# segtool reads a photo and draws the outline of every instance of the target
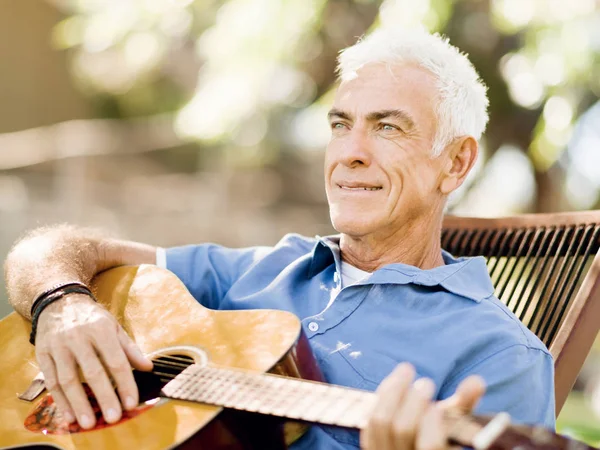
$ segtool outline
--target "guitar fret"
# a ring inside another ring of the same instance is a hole
[[[205,389],[209,384],[211,380],[207,378],[205,372],[201,370],[199,370],[192,379],[188,380],[188,384],[189,388],[187,392],[188,398],[199,401]]]
[[[231,379],[228,385],[225,385],[221,397],[215,399],[215,403],[222,406],[226,406],[230,404],[230,400],[238,393],[239,389],[240,382],[242,379],[242,375]]]
[[[257,396],[246,405],[246,409],[252,412],[256,412],[264,406],[272,404],[274,398],[279,394],[277,386],[283,386],[285,381],[272,376],[261,377],[261,383],[260,387],[257,391]]]
[[[332,395],[336,397],[336,402],[334,403],[332,408],[330,408],[321,416],[320,421],[329,424],[336,424],[338,417],[344,413],[348,411],[353,404],[358,400],[358,397],[354,397],[347,394],[344,390],[334,387],[332,387],[331,391]]]
[[[211,370],[208,375],[210,380],[210,389],[205,391],[205,393],[202,398],[202,401],[206,403],[212,403],[221,404],[220,400],[222,399],[224,390],[228,387],[232,380],[232,373],[224,372],[223,371]]]
[[[232,395],[229,399],[223,402],[223,406],[231,408],[235,408],[238,403],[244,396],[247,388],[250,382],[247,375],[243,375],[240,379],[238,383],[234,384],[235,390]]]
[[[240,378],[241,374],[234,372],[230,372],[219,378],[215,388],[212,391],[204,400],[206,403],[215,404],[221,404],[224,399],[225,394],[231,383]]]
[[[235,407],[236,409],[240,409],[245,410],[248,404],[253,401],[260,397],[260,378],[256,376],[248,375],[248,384],[244,390],[241,398]]]
[[[308,421],[313,421],[317,420],[324,409],[326,409],[335,398],[329,398],[328,393],[330,392],[326,386],[319,386],[322,388],[318,391],[315,391],[315,396],[314,394],[316,400],[305,413],[301,415],[301,418]]]
[[[274,415],[278,415],[280,416],[284,415],[289,417],[289,408],[294,406],[297,402],[309,396],[310,392],[306,390],[306,386],[293,380],[287,380],[280,391],[280,398],[274,405],[272,409]]]
[[[355,391],[351,394],[357,398],[356,404],[345,413],[342,417],[338,418],[339,425],[349,427],[361,429],[365,427],[377,400],[376,394],[368,392]]]
[[[287,380],[282,378],[274,377],[270,379],[271,383],[271,389],[268,395],[263,403],[258,407],[256,411],[263,414],[272,414],[274,409],[274,405],[278,402],[283,395],[284,390],[287,385]]]
[[[220,405],[225,406],[229,405],[231,400],[239,393],[240,386],[243,382],[244,374],[237,374],[238,376],[232,378],[227,385],[225,385],[222,393],[222,397],[214,400]]]
[[[309,391],[305,392],[303,396],[301,397],[299,402],[289,405],[290,407],[285,413],[290,417],[300,419],[304,419],[308,408],[312,408],[324,391],[324,386],[317,384],[313,385]]]

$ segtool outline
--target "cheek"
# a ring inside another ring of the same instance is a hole
[[[393,189],[399,194],[402,200],[406,200],[401,197],[408,197],[405,199],[423,198],[427,197],[429,193],[435,190],[436,173],[430,165],[428,161],[420,158],[398,158],[393,161],[390,161],[387,169]]]
[[[330,176],[333,169],[334,158],[333,157],[336,151],[336,145],[333,141],[330,141],[325,150],[324,165],[324,169],[326,177]]]

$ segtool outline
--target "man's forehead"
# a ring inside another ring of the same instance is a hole
[[[358,70],[355,76],[342,82],[337,90],[334,101],[334,108],[341,110],[350,109],[363,112],[382,110],[405,109],[410,110],[431,107],[434,99],[437,94],[434,77],[428,71],[411,63],[388,64],[379,63],[365,65]]]

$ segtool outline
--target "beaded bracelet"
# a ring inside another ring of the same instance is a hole
[[[40,315],[47,306],[69,294],[74,293],[79,293],[87,295],[95,301],[97,301],[89,288],[80,283],[72,283],[67,285],[49,290],[37,299],[32,310],[32,329],[29,342],[33,345],[35,345],[35,338],[37,330],[37,326]]]

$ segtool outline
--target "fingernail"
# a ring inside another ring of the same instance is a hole
[[[413,388],[421,393],[424,397],[431,398],[433,395],[435,390],[435,386],[432,380],[428,378],[418,378],[413,384]]]
[[[107,410],[105,418],[106,418],[107,422],[112,422],[110,423],[117,421],[119,417],[117,410],[113,408],[111,408]]]
[[[90,428],[93,426],[93,422],[92,421],[87,415],[82,415],[80,418],[79,422],[82,427],[85,428]]]
[[[131,409],[138,405],[136,403],[136,402],[132,396],[128,396],[125,400],[125,406],[127,409]]]
[[[75,419],[73,415],[69,412],[64,412],[63,415],[64,420],[68,422],[69,424],[74,422]]]

